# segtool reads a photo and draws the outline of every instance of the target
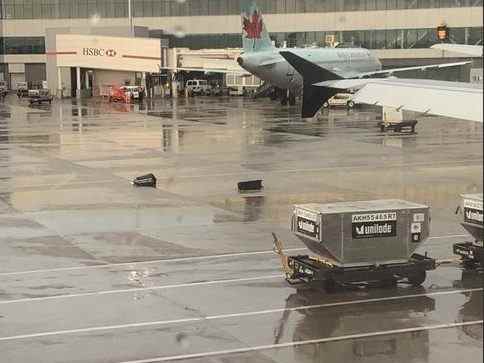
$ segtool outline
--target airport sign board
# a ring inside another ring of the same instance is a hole
[[[64,67],[78,67],[94,69],[99,69],[155,73],[159,71],[161,62],[161,54],[160,43],[158,39],[120,37],[100,36],[69,34],[57,34],[55,49],[46,51],[48,57],[55,57],[55,62],[57,66]]]
[[[93,48],[83,48],[82,51],[82,55],[85,56],[103,56],[114,57],[118,54],[117,53],[115,49]]]

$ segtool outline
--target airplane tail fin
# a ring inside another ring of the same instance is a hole
[[[262,15],[262,13],[258,7],[255,0],[242,0],[241,3],[242,36],[243,44],[243,49],[245,53],[261,51],[273,49],[274,47],[267,31]]]
[[[342,77],[303,58],[289,51],[281,51],[280,53],[287,61],[303,78],[303,93],[302,118],[309,118],[313,117],[325,102],[339,92],[340,90],[328,87],[314,86],[315,83],[331,80],[343,79]]]

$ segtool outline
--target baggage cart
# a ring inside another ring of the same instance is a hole
[[[290,284],[301,283],[320,282],[324,286],[326,290],[331,291],[339,286],[358,285],[390,287],[400,282],[410,284],[414,286],[419,286],[426,280],[426,272],[436,268],[436,260],[425,255],[413,254],[406,262],[395,263],[363,265],[347,267],[335,265],[329,261],[318,257],[306,255],[288,256],[284,254],[282,242],[273,233],[274,245],[274,250],[280,257],[283,270],[286,279]]]

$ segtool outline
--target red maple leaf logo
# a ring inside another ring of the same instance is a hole
[[[249,18],[245,16],[244,15],[243,22],[243,30],[244,30],[246,34],[246,38],[251,39],[260,39],[263,28],[263,23],[261,13],[256,10],[254,10],[254,14],[253,12],[251,19],[249,15]]]

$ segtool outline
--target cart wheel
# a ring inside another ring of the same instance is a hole
[[[478,266],[477,265],[476,261],[469,259],[463,259],[462,262],[462,266],[466,269],[474,269]]]
[[[408,276],[408,280],[410,284],[416,287],[420,286],[425,280],[426,278],[426,271],[418,271],[413,274]]]

